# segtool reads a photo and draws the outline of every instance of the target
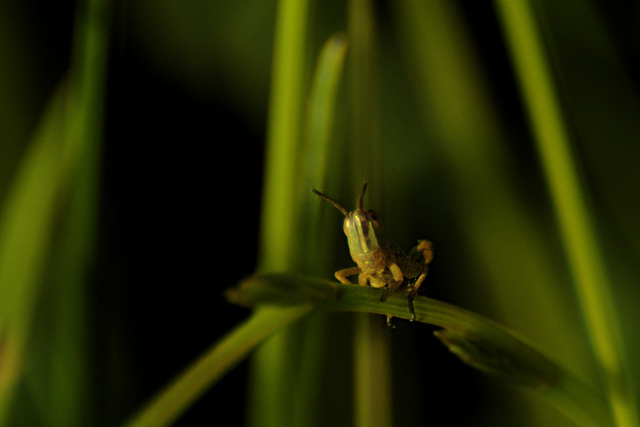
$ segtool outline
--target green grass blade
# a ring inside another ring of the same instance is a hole
[[[304,236],[306,250],[302,260],[305,273],[321,274],[331,268],[329,254],[318,252],[312,249],[327,247],[333,244],[334,240],[326,233],[322,233],[319,224],[328,225],[320,211],[321,204],[311,193],[312,188],[325,189],[328,176],[336,177],[340,170],[331,163],[337,150],[333,135],[337,104],[337,97],[348,47],[348,43],[344,35],[336,34],[329,38],[324,45],[315,68],[307,104],[302,153],[302,174],[305,178],[301,189],[303,200],[298,215],[305,219],[300,229]]]
[[[374,9],[371,0],[350,0],[348,4],[348,29],[351,46],[349,84],[349,95],[351,126],[350,151],[349,155],[351,174],[346,182],[353,182],[359,185],[364,178],[373,183],[369,197],[370,203],[375,206],[379,206],[380,190],[381,186],[380,131],[379,126],[378,73],[375,53],[376,49]]]
[[[552,74],[529,1],[497,1],[498,8],[525,99],[534,131],[539,152],[551,193],[579,300],[582,306],[585,321],[596,357],[602,369],[612,408],[617,424],[621,426],[637,426],[639,421],[634,398],[627,382],[629,377],[620,339],[621,333],[615,313],[610,282],[605,267],[593,220],[589,212],[589,206],[570,146],[570,142],[557,93],[555,92]]]
[[[90,357],[87,336],[86,280],[88,268],[92,264],[95,244],[95,233],[103,117],[106,66],[108,45],[108,0],[86,0],[80,4],[76,19],[74,57],[70,74],[70,86],[77,98],[78,107],[69,119],[72,125],[69,137],[76,138],[81,151],[76,174],[72,183],[68,209],[62,227],[52,275],[52,288],[55,293],[50,300],[55,318],[40,323],[50,326],[41,328],[48,331],[52,347],[47,355],[51,369],[46,412],[51,425],[80,426],[89,423],[91,402],[88,398],[90,375],[88,365]]]
[[[59,92],[51,102],[39,131],[26,154],[3,207],[0,219],[0,311],[0,347],[2,354],[2,365],[0,369],[0,426],[4,422],[16,383],[23,373],[26,345],[33,318],[36,300],[43,271],[52,242],[56,204],[68,172],[69,162],[64,137],[66,113],[65,96]]]
[[[584,383],[572,373],[538,351],[525,340],[497,323],[462,308],[426,297],[418,296],[413,300],[417,321],[445,328],[436,335],[446,346],[464,362],[483,372],[501,377],[538,393],[561,412],[581,426],[611,426],[608,406]],[[390,315],[396,318],[409,320],[411,315],[408,309],[406,295],[397,292],[384,302],[379,301],[382,290],[356,285],[348,285],[312,278],[278,274],[253,276],[226,293],[230,301],[245,306],[278,305],[287,306],[305,301],[328,310]]]
[[[360,314],[356,319],[354,337],[354,365],[355,393],[354,397],[355,419],[355,425],[360,427],[373,426],[392,426],[393,407],[392,388],[390,336],[389,331],[368,313]]]
[[[348,46],[348,42],[344,34],[336,34],[329,39],[323,47],[313,76],[306,114],[305,133],[305,145],[303,159],[303,169],[305,177],[305,186],[307,190],[311,188],[325,188],[325,181],[328,174],[330,156],[332,152],[332,140],[336,111],[336,99]]]
[[[260,244],[258,269],[262,271],[295,271],[301,250],[297,216],[301,193],[299,178],[300,145],[301,135],[304,79],[306,67],[307,22],[309,11],[308,0],[279,0],[277,7],[267,139]],[[292,397],[293,369],[296,340],[286,331],[267,342],[255,355],[252,361],[248,423],[252,425],[289,425],[291,412],[289,404]]]
[[[228,371],[242,360],[256,347],[282,327],[300,318],[311,310],[311,305],[301,305],[288,308],[266,308],[258,310],[246,321],[231,331],[198,360],[185,370],[179,377],[157,396],[125,425],[132,427],[162,426],[169,425],[205,391],[210,387]]]
[[[281,0],[278,5],[271,87],[265,167],[265,176],[261,233],[260,270],[289,270],[295,263],[297,249],[295,232],[297,199],[299,187],[298,173],[300,169],[299,164],[305,64],[306,23],[308,11],[307,1]]]
[[[0,369],[0,422],[4,421],[15,384],[22,374],[26,364],[30,365],[28,380],[36,407],[51,425],[86,425],[87,407],[87,379],[83,315],[86,311],[83,296],[84,273],[92,247],[98,157],[101,126],[106,55],[106,25],[103,0],[91,0],[80,5],[70,77],[54,96],[19,170],[4,204],[0,224],[0,331],[3,363]],[[16,420],[31,419],[31,414],[15,413]],[[62,232],[56,229],[62,223]]]

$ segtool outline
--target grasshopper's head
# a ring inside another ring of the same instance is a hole
[[[363,197],[368,183],[365,181],[358,196],[355,211],[349,212],[334,200],[314,189],[314,193],[331,204],[343,213],[345,217],[343,228],[344,232],[347,237],[351,255],[354,260],[362,258],[363,255],[378,250],[380,247],[376,234],[381,228],[381,224],[374,211],[363,209]]]

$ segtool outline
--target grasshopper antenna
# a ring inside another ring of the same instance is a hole
[[[356,206],[359,211],[364,211],[363,206],[363,199],[367,186],[367,181],[365,180],[359,194],[358,195],[357,202]]]
[[[324,200],[328,202],[336,208],[342,212],[345,217],[348,217],[349,215],[348,211],[341,205],[337,202],[328,196],[322,193],[315,189],[312,189],[312,192]]]

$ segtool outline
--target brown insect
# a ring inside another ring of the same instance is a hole
[[[386,288],[380,299],[384,301],[404,284],[408,290],[408,305],[411,315],[411,322],[416,318],[413,303],[414,298],[425,279],[428,272],[428,265],[433,257],[432,243],[426,240],[421,240],[408,254],[403,251],[385,235],[380,221],[374,211],[363,209],[363,200],[367,185],[365,181],[358,195],[356,203],[356,209],[350,212],[332,198],[314,189],[313,192],[342,212],[345,217],[343,229],[347,238],[351,256],[357,267],[346,268],[335,272],[335,276],[341,283],[348,284],[352,283],[346,277],[358,275],[358,283],[363,286],[369,285],[376,288]],[[387,316],[387,322],[390,322],[391,316]]]

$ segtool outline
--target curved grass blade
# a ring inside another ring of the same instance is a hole
[[[413,301],[417,321],[444,328],[435,335],[455,354],[464,362],[483,372],[493,374],[530,389],[540,394],[561,412],[581,426],[611,426],[611,420],[607,405],[576,376],[541,353],[523,339],[499,324],[462,308],[426,297],[418,296]],[[406,295],[399,293],[393,294],[384,302],[380,301],[382,290],[355,285],[347,285],[311,278],[277,274],[257,275],[246,280],[238,287],[228,291],[227,296],[232,302],[246,306],[259,306],[264,303],[285,306],[302,303],[305,299],[307,303],[320,304],[330,310],[380,314],[409,320],[411,315],[407,307]]]

